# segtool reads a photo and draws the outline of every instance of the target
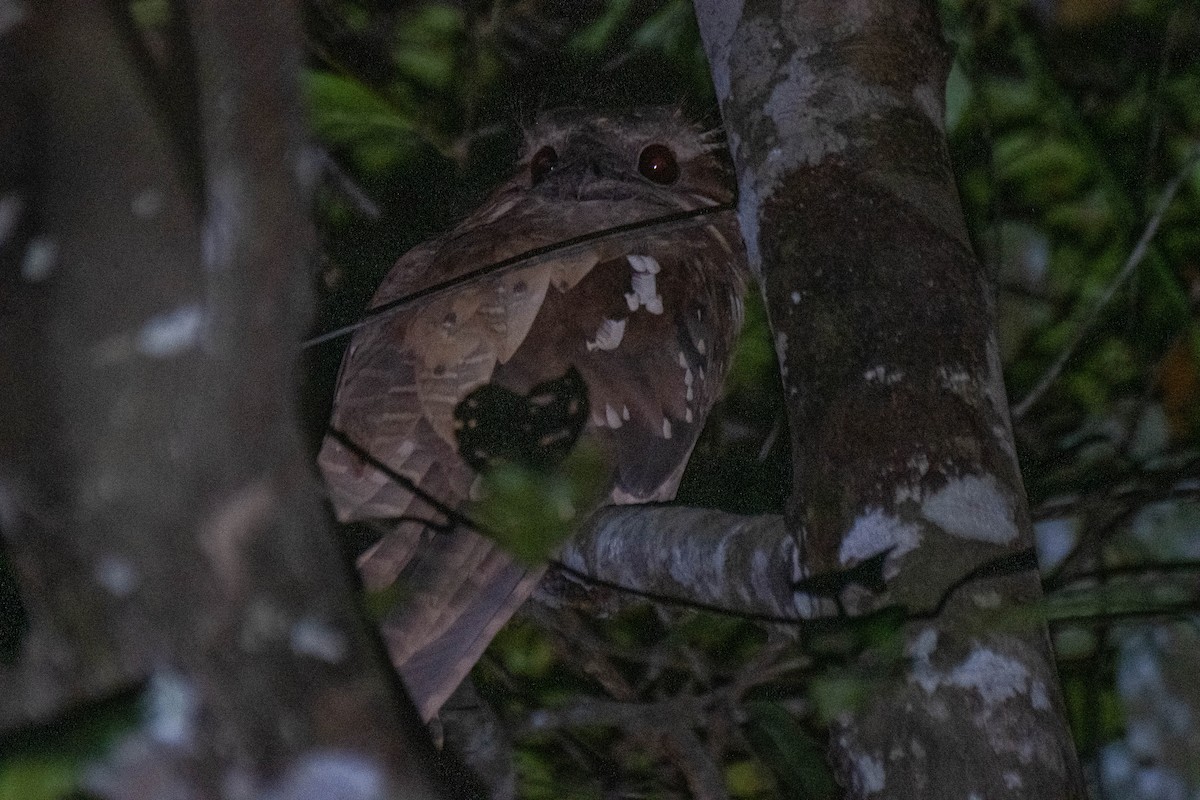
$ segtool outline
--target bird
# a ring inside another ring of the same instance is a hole
[[[704,129],[675,108],[643,107],[616,112],[561,107],[540,113],[530,128],[512,175],[451,230],[404,253],[383,279],[367,309],[403,304],[357,328],[342,359],[329,425],[317,459],[336,517],[342,522],[372,522],[386,530],[356,561],[363,585],[370,592],[399,586],[397,603],[380,621],[383,642],[423,720],[431,721],[501,628],[534,590],[546,564],[524,562],[470,524],[437,525],[438,508],[469,509],[489,464],[514,454],[490,452],[536,428],[534,439],[562,452],[589,441],[604,455],[603,502],[620,505],[672,500],[707,415],[719,396],[741,322],[749,269],[735,216],[733,171],[719,129]],[[642,223],[712,210],[691,225],[638,227]],[[550,405],[562,411],[544,424],[568,433],[542,431],[535,416]],[[484,267],[516,260],[515,267],[488,273]],[[475,414],[483,404],[493,409],[491,416]],[[522,266],[519,255],[539,253]],[[498,429],[477,434],[483,422]],[[594,236],[618,227],[620,235]]]

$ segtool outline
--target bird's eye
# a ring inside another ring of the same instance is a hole
[[[674,152],[667,146],[657,143],[646,146],[641,152],[638,162],[638,170],[644,177],[658,184],[665,185],[673,183],[679,176],[679,167]]]
[[[543,146],[531,157],[529,168],[532,185],[536,185],[546,178],[556,167],[558,159],[557,153],[553,147]]]

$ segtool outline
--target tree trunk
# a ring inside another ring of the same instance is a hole
[[[24,72],[2,88],[26,105],[4,108],[6,141],[16,122],[28,124],[28,158],[0,169],[6,201],[20,210],[21,252],[3,250],[3,387],[12,394],[0,431],[0,522],[32,622],[20,663],[1,679],[0,728],[45,721],[81,700],[102,698],[124,686],[144,687],[146,716],[105,761],[89,770],[89,790],[102,797],[434,797],[439,779],[427,738],[358,613],[347,566],[328,532],[317,486],[295,426],[296,343],[308,320],[310,242],[298,95],[299,31],[290,4],[198,0],[176,7],[170,63],[157,70],[146,50],[135,60],[139,34],[117,4],[57,0],[35,5],[0,41]],[[200,119],[199,132],[179,128]]]
[[[1082,782],[1065,717],[1045,624],[1031,612],[1041,595],[1036,569],[983,571],[941,600],[960,578],[990,563],[1015,562],[1032,546],[1031,527],[1015,455],[996,342],[991,288],[969,244],[953,181],[943,129],[943,96],[949,59],[931,3],[873,0],[857,3],[799,0],[749,4],[697,0],[696,7],[739,177],[739,215],[753,268],[760,274],[787,397],[795,482],[786,520],[798,536],[809,599],[815,608],[861,612],[896,603],[916,613],[903,625],[903,657],[893,658],[878,647],[856,662],[867,700],[839,714],[831,730],[831,751],[841,781],[852,798],[1066,798],[1083,796]],[[821,582],[820,577],[880,557],[887,589],[877,593],[859,582]]]

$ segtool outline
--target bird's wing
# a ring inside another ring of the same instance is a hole
[[[742,267],[730,247],[726,264],[703,263],[703,259],[726,257],[699,233],[684,244],[659,237],[596,248],[589,254],[506,273],[435,298],[358,333],[345,359],[331,423],[377,458],[453,508],[465,504],[476,475],[457,454],[452,412],[467,394],[489,381],[521,394],[575,366],[586,380],[591,408],[589,434],[599,439],[614,460],[613,499],[628,502],[670,498],[720,384],[740,309]],[[493,636],[532,591],[543,569],[521,566],[490,539],[460,527],[446,533],[406,520],[359,559],[367,588],[382,588],[403,577],[402,600],[383,623],[389,652],[424,717],[431,717],[478,659]],[[319,459],[341,519],[440,518],[430,507],[330,438]],[[430,265],[428,250],[417,259],[401,261],[392,275],[446,274]],[[377,303],[418,281],[412,277],[383,284]],[[726,243],[736,238],[731,221],[719,238]]]

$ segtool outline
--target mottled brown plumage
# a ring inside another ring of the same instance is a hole
[[[612,460],[610,501],[628,503],[671,499],[704,420],[717,396],[740,321],[746,266],[733,214],[722,213],[697,226],[598,241],[579,252],[479,280],[428,299],[357,331],[345,356],[330,425],[452,507],[466,504],[477,476],[458,454],[453,411],[466,395],[488,382],[522,393],[575,367],[586,381],[591,415],[585,431]],[[722,147],[669,109],[650,109],[608,117],[569,109],[548,113],[532,128],[517,172],[452,231],[405,254],[386,277],[371,303],[376,306],[523,252],[615,226],[730,201],[732,182]],[[402,601],[384,623],[384,635],[391,657],[426,720],[434,715],[498,630],[531,592],[543,570],[518,564],[492,541],[472,531],[436,532],[416,521],[400,522],[358,561],[367,588],[379,589],[403,580]],[[431,508],[332,439],[326,439],[319,460],[340,520],[438,518]]]

